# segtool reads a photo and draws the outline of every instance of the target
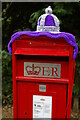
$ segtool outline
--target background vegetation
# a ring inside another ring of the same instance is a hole
[[[75,36],[77,44],[78,44],[79,52],[76,59],[76,65],[75,80],[73,92],[73,98],[76,96],[78,96],[78,100],[79,102],[80,94],[80,2],[72,3],[43,3],[45,2],[37,3],[12,3],[8,2],[6,3],[2,3],[2,77],[3,81],[2,85],[3,89],[3,104],[12,104],[12,56],[10,56],[8,51],[8,47],[7,47],[10,40],[12,34],[17,31],[30,30],[32,31],[33,30],[35,31],[36,29],[37,21],[40,15],[43,14],[46,7],[51,6],[53,10],[53,14],[55,14],[60,20],[60,25],[61,31],[63,31],[71,33]]]

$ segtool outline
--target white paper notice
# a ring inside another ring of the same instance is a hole
[[[51,118],[52,110],[52,96],[45,96],[33,95],[33,118]]]

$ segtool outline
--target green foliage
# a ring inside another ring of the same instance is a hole
[[[78,46],[78,52],[79,50],[76,60],[76,64],[75,77],[74,85],[73,90],[73,94],[75,95],[79,95],[80,93],[80,40],[76,35],[75,39],[76,37],[76,41]]]
[[[74,84],[73,89],[73,95],[79,95],[79,87],[78,86]]]
[[[42,10],[39,10],[31,14],[29,21],[29,23],[33,24],[32,25],[32,28],[35,28],[37,24],[38,19],[40,16],[40,15],[44,14],[44,9],[40,9]]]
[[[4,101],[5,104],[12,103],[12,58],[7,51],[3,50],[2,53],[2,82],[3,80],[2,85],[2,90],[3,98],[5,98],[5,103]]]
[[[73,2],[72,4],[70,3],[56,3],[55,1],[54,6],[55,4],[55,8],[56,9],[52,10],[58,14],[60,14],[60,16],[64,16],[70,14],[70,16],[73,12]]]

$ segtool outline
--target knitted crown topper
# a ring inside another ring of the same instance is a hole
[[[47,32],[59,32],[60,30],[60,25],[59,27],[60,22],[58,18],[53,14],[52,15],[52,10],[50,5],[49,7],[45,9],[45,14],[41,15],[38,20],[37,29],[38,32],[46,31]]]

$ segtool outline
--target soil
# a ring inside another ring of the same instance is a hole
[[[13,118],[13,107],[9,106],[3,106],[2,111],[2,118]]]

